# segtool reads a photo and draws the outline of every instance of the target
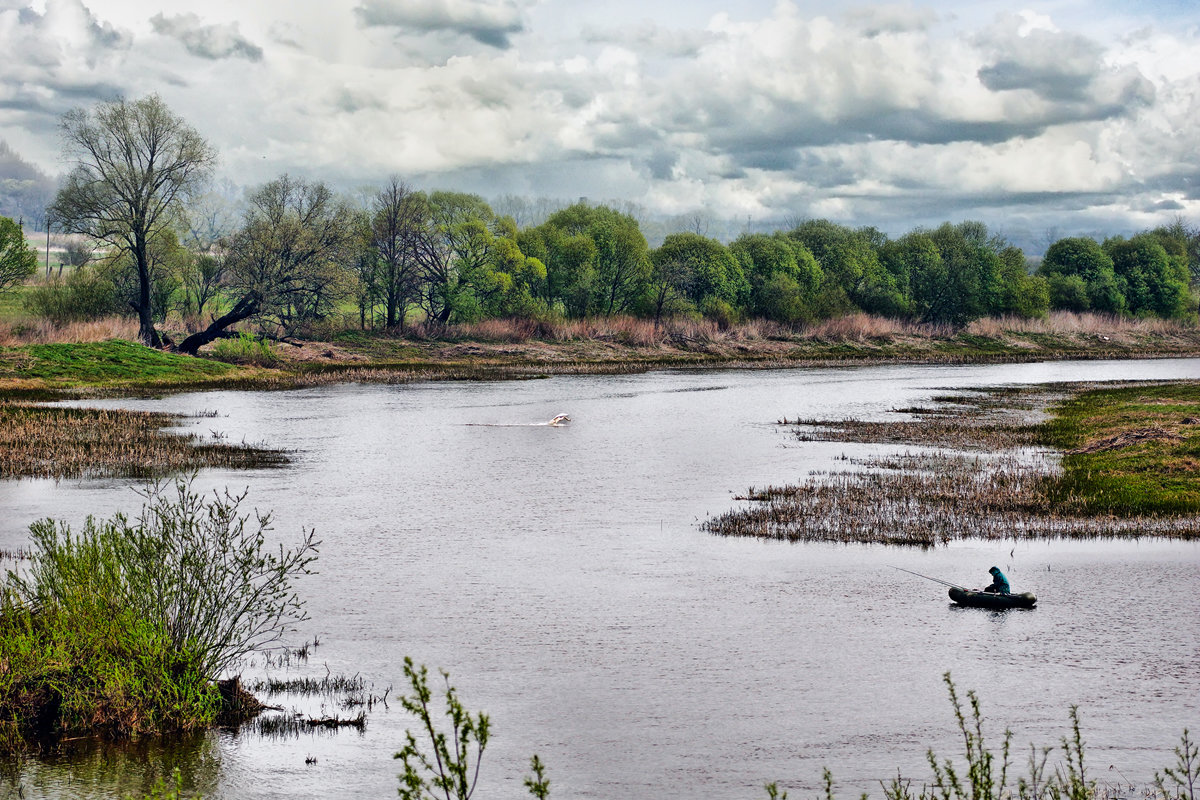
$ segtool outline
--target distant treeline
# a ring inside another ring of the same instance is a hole
[[[364,207],[337,197],[323,185],[283,177],[252,194],[240,225],[231,234],[203,236],[195,225],[155,238],[151,246],[155,316],[161,322],[172,309],[191,316],[237,313],[231,323],[255,316],[296,334],[307,324],[356,308],[357,324],[367,328],[401,328],[414,321],[449,324],[499,317],[556,319],[625,313],[654,319],[703,316],[723,325],[753,317],[800,324],[861,312],[896,318],[960,325],[985,316],[1039,317],[1056,308],[1195,321],[1200,270],[1200,231],[1180,221],[1127,238],[1063,238],[1051,245],[1037,270],[1032,270],[1023,252],[975,221],[914,230],[895,239],[873,228],[852,228],[825,220],[808,220],[787,231],[745,234],[728,244],[694,233],[672,233],[652,250],[633,216],[608,206],[579,203],[552,213],[542,224],[518,229],[512,217],[498,216],[480,196],[447,191],[417,192],[394,180]],[[129,255],[113,251],[90,267],[30,294],[31,310],[58,319],[121,312],[137,285]]]
[[[216,151],[156,96],[73,110],[62,118],[66,151],[76,161],[46,212],[58,229],[104,245],[94,268],[86,246],[66,256],[80,268],[28,295],[31,311],[57,318],[131,309],[139,316],[139,336],[150,345],[162,344],[157,328],[173,309],[194,322],[179,349],[193,353],[244,320],[291,334],[355,308],[360,327],[401,329],[417,320],[433,327],[492,318],[559,319],[621,314],[650,318],[705,317],[723,327],[749,317],[799,325],[858,312],[956,326],[984,316],[1040,317],[1055,308],[1195,321],[1200,270],[1200,232],[1181,221],[1127,238],[1066,238],[1053,243],[1035,272],[1021,250],[975,221],[912,231],[895,239],[872,227],[852,228],[821,219],[803,221],[786,231],[744,234],[728,244],[704,235],[701,228],[668,235],[652,249],[635,216],[608,205],[579,202],[522,226],[477,195],[448,191],[418,192],[396,177],[354,199],[336,195],[326,184],[283,175],[247,195],[239,220],[227,194],[200,192],[216,161]]]

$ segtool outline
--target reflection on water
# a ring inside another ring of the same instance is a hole
[[[173,773],[178,769],[183,787],[189,792],[209,797],[217,797],[221,761],[215,733],[199,733],[121,745],[95,740],[80,739],[61,743],[57,752],[41,759],[30,757],[17,764],[6,763],[0,788],[0,797],[143,797],[160,781],[169,786],[173,785]]]
[[[324,541],[316,575],[303,579],[312,620],[296,638],[322,641],[303,674],[360,674],[375,687],[403,686],[402,657],[449,670],[466,706],[490,713],[494,726],[479,796],[523,798],[528,759],[535,752],[546,762],[556,796],[590,798],[741,798],[774,779],[797,794],[818,790],[823,766],[832,769],[842,792],[872,791],[898,768],[921,779],[927,747],[950,756],[958,745],[941,675],[950,670],[961,689],[978,689],[987,719],[1015,731],[1014,752],[1056,743],[1068,731],[1067,707],[1078,703],[1092,763],[1144,782],[1165,765],[1183,727],[1200,728],[1200,550],[1196,544],[1163,542],[968,542],[926,551],[723,539],[699,532],[698,521],[732,507],[746,487],[790,482],[891,448],[855,444],[798,442],[773,422],[794,417],[878,417],[957,387],[1056,381],[1200,376],[1200,360],[1185,360],[957,367],[894,367],[569,377],[524,382],[330,387],[292,392],[195,394],[119,405],[188,412],[216,408],[222,416],[186,423],[193,429],[290,449],[295,459],[288,468],[250,473],[204,472],[206,486],[250,489],[249,502],[274,512],[280,538],[312,525]],[[396,703],[370,712],[365,733],[275,738],[215,732],[194,745],[219,766],[193,778],[206,797],[395,796],[395,753],[410,722]],[[0,483],[0,550],[25,544],[29,520],[48,515],[71,520],[131,508],[136,499],[125,481]],[[891,569],[892,564],[966,585],[982,585],[993,563],[1040,600],[1036,612],[1003,614],[953,608],[941,587]],[[121,783],[75,785],[88,768],[65,757],[24,767],[55,795],[118,798],[128,789]],[[164,768],[169,754],[147,746],[146,762]],[[572,416],[566,426],[535,425],[561,413]],[[257,662],[245,674],[271,671]]]

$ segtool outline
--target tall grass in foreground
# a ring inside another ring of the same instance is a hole
[[[1004,730],[997,751],[985,737],[980,701],[974,691],[968,691],[965,706],[948,672],[942,677],[947,686],[957,728],[962,738],[963,749],[960,759],[942,758],[931,749],[926,753],[932,780],[914,791],[912,780],[899,775],[881,784],[885,800],[1098,800],[1112,795],[1087,772],[1085,749],[1077,706],[1069,707],[1070,734],[1061,738],[1059,747],[1031,748],[1025,774],[1012,779],[1011,730]],[[1145,790],[1144,795],[1161,800],[1195,800],[1195,789],[1200,780],[1200,755],[1186,728],[1181,736],[1181,745],[1175,749],[1176,764],[1156,774],[1154,785],[1157,794]],[[770,800],[786,800],[788,794],[774,782],[764,786]],[[825,800],[835,800],[833,774],[827,768],[824,773]],[[1061,757],[1051,771],[1047,765],[1057,750]]]
[[[147,490],[140,514],[133,521],[121,514],[103,522],[89,517],[81,533],[48,519],[32,524],[33,549],[25,573],[7,572],[0,601],[0,749],[15,750],[28,738],[67,734],[104,734],[118,738],[205,726],[242,697],[223,698],[213,682],[250,652],[274,647],[293,624],[307,618],[292,582],[310,570],[318,543],[309,531],[295,548],[269,548],[270,515],[240,513],[244,496],[218,492],[205,498],[192,490],[190,479],[179,479],[172,488],[158,484]]]

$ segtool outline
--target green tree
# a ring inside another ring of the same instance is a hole
[[[907,312],[906,299],[894,277],[882,264],[879,257],[879,247],[882,235],[872,227],[856,230],[825,220],[807,220],[786,234],[807,247],[820,265],[828,283],[836,284],[856,307],[866,312],[889,316],[904,316]]]
[[[1200,227],[1188,225],[1177,215],[1171,224],[1158,227],[1149,232],[1163,245],[1169,257],[1186,265],[1189,277],[1189,283],[1192,288],[1200,287]]]
[[[206,180],[216,160],[216,154],[199,133],[171,111],[156,94],[134,101],[118,100],[99,104],[93,110],[79,109],[68,112],[62,119],[66,158],[74,164],[49,211],[52,220],[64,231],[85,234],[129,255],[137,277],[137,291],[130,304],[139,318],[139,336],[145,344],[158,347],[163,343],[155,327],[151,242],[178,222],[184,195]]]
[[[37,270],[37,254],[28,245],[25,239],[23,230],[16,222],[9,218],[0,216],[0,293],[21,283]]]
[[[416,254],[421,270],[422,290],[420,304],[429,321],[442,324],[452,321],[468,321],[479,317],[488,296],[498,290],[491,267],[493,249],[497,236],[498,219],[485,201],[477,195],[457,192],[437,191],[425,198],[426,220],[420,231]]]
[[[504,316],[531,318],[545,317],[550,308],[543,298],[548,270],[539,258],[526,255],[521,249],[516,236],[515,223],[509,218],[503,218],[497,226],[500,234],[493,243],[490,262],[492,291],[485,295],[483,304],[484,312],[491,317]]]
[[[947,271],[936,243],[928,231],[918,229],[886,244],[881,250],[881,259],[889,273],[897,276],[908,288],[910,313],[923,321],[935,321],[950,302],[943,295],[950,289],[947,277]]]
[[[1124,283],[1129,312],[1140,315],[1154,315],[1167,319],[1190,319],[1195,317],[1197,303],[1189,290],[1186,264],[1179,259],[1172,259],[1155,236],[1150,233],[1142,233],[1127,240],[1122,237],[1111,238],[1104,243],[1104,250],[1112,259],[1116,276]]]
[[[546,275],[542,290],[544,299],[550,308],[561,307],[565,314],[576,318],[585,316],[590,312],[595,278],[596,244],[585,232],[573,232],[553,224],[547,223],[537,228],[521,231],[517,237],[518,246],[527,256],[539,259],[545,267]]]
[[[981,222],[967,221],[956,225],[946,223],[928,234],[938,249],[944,271],[944,285],[929,304],[927,317],[930,321],[962,325],[995,311],[998,307],[999,275],[1001,263],[999,253],[1005,243],[989,236],[985,225]]]
[[[1084,237],[1067,237],[1050,244],[1038,273],[1049,280],[1052,307],[1076,311],[1092,310],[1113,313],[1124,313],[1127,307],[1125,295],[1116,276],[1112,259],[1095,240]],[[1080,295],[1075,281],[1066,280],[1077,276],[1084,284],[1084,294]]]
[[[672,261],[685,266],[686,278],[680,285],[687,297],[697,306],[709,297],[715,297],[731,304],[744,304],[748,298],[749,287],[740,265],[725,246],[718,241],[693,233],[675,233],[667,236],[660,247],[650,255],[655,265]]]
[[[780,233],[770,234],[744,234],[729,246],[730,253],[736,258],[749,286],[748,307],[751,314],[777,321],[790,323],[811,321],[815,316],[814,304],[824,279],[824,273],[814,257],[805,245]]]
[[[651,267],[648,245],[635,217],[605,206],[592,206],[580,203],[557,212],[548,219],[544,227],[557,229],[561,235],[571,239],[570,254],[574,257],[560,266],[575,269],[576,277],[572,280],[577,286],[584,283],[580,278],[585,273],[589,278],[590,297],[584,312],[608,315],[630,311],[645,295]],[[592,256],[588,262],[581,263],[580,257],[588,254]],[[547,261],[548,272],[553,268]]]
[[[1026,257],[1019,248],[1009,246],[999,253],[1000,263],[996,304],[993,313],[1010,315],[1028,319],[1043,317],[1048,313],[1050,302],[1049,287],[1045,277],[1029,274]]]

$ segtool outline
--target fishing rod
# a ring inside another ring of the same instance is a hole
[[[888,565],[901,571],[918,576],[950,587],[959,589],[963,591],[971,591],[964,587],[946,581],[892,565]]]

